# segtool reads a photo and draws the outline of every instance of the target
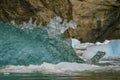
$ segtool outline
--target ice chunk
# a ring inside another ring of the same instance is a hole
[[[76,39],[72,38],[72,47],[75,48],[76,48],[76,46],[80,45],[80,41]]]
[[[102,51],[106,53],[107,54],[103,57],[106,58],[115,58],[120,57],[120,40],[113,40],[109,41],[105,41],[103,44],[88,46],[87,49],[83,55],[83,57],[85,57],[87,59],[91,59],[98,51]]]

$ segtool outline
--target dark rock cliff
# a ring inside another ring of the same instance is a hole
[[[116,39],[120,38],[120,1],[118,0],[0,0],[0,20],[4,21],[5,22],[9,22],[13,20],[18,24],[20,24],[24,21],[28,21],[31,18],[33,18],[33,21],[37,20],[37,24],[38,23],[42,21],[44,25],[49,22],[50,18],[52,18],[56,16],[60,16],[65,19],[72,20],[74,20],[78,25],[77,29],[73,30],[74,29],[71,29],[65,32],[66,37],[73,37],[78,39],[82,41],[83,42],[90,41],[88,42],[103,41],[106,39]]]

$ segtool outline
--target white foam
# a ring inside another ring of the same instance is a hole
[[[98,71],[103,70],[104,71],[105,70],[109,70],[113,69],[116,70],[120,70],[120,67],[118,66],[106,66],[102,67],[100,66],[87,64],[73,63],[66,62],[62,62],[57,64],[44,63],[41,65],[35,65],[23,66],[19,66],[9,65],[2,68],[0,68],[0,73],[4,73],[2,74],[7,73],[7,74],[10,73],[32,73],[36,72],[43,73],[72,73],[76,72],[91,71],[95,71],[100,70]]]

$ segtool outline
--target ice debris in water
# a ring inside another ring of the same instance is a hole
[[[67,62],[61,62],[57,64],[53,64],[44,62],[44,63],[40,65],[36,65],[22,66],[9,65],[1,69],[0,68],[0,73],[31,73],[35,72],[48,73],[68,73],[73,72],[71,73],[75,72],[88,71],[93,71],[99,69],[100,69],[100,67],[96,65],[84,64],[73,63]]]
[[[0,73],[6,74],[7,72],[7,74],[16,73],[37,73],[35,72],[50,74],[58,74],[56,73],[60,74],[58,73],[67,74],[71,74],[72,72],[72,76],[74,74],[76,74],[80,75],[81,72],[83,75],[83,71],[85,72],[89,72],[93,71],[97,72],[101,71],[105,72],[103,71],[111,71],[109,70],[114,71],[120,71],[120,67],[118,66],[108,65],[110,66],[102,66],[87,64],[74,63],[66,62],[61,62],[57,64],[53,64],[44,62],[43,64],[39,65],[34,65],[24,66],[20,65],[22,66],[18,65],[20,66],[10,65],[6,66],[2,68],[0,68]]]

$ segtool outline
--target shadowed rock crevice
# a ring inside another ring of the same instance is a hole
[[[109,39],[117,39],[118,38],[119,40],[120,36],[120,32],[119,34],[120,30],[120,25],[119,27],[120,23],[120,13],[119,9],[120,11],[120,6],[114,6],[114,4],[108,12],[107,11],[105,22],[104,20],[104,25],[101,27],[104,27],[100,29],[98,36],[97,36],[95,41],[102,40],[102,41],[106,39],[106,38]]]

